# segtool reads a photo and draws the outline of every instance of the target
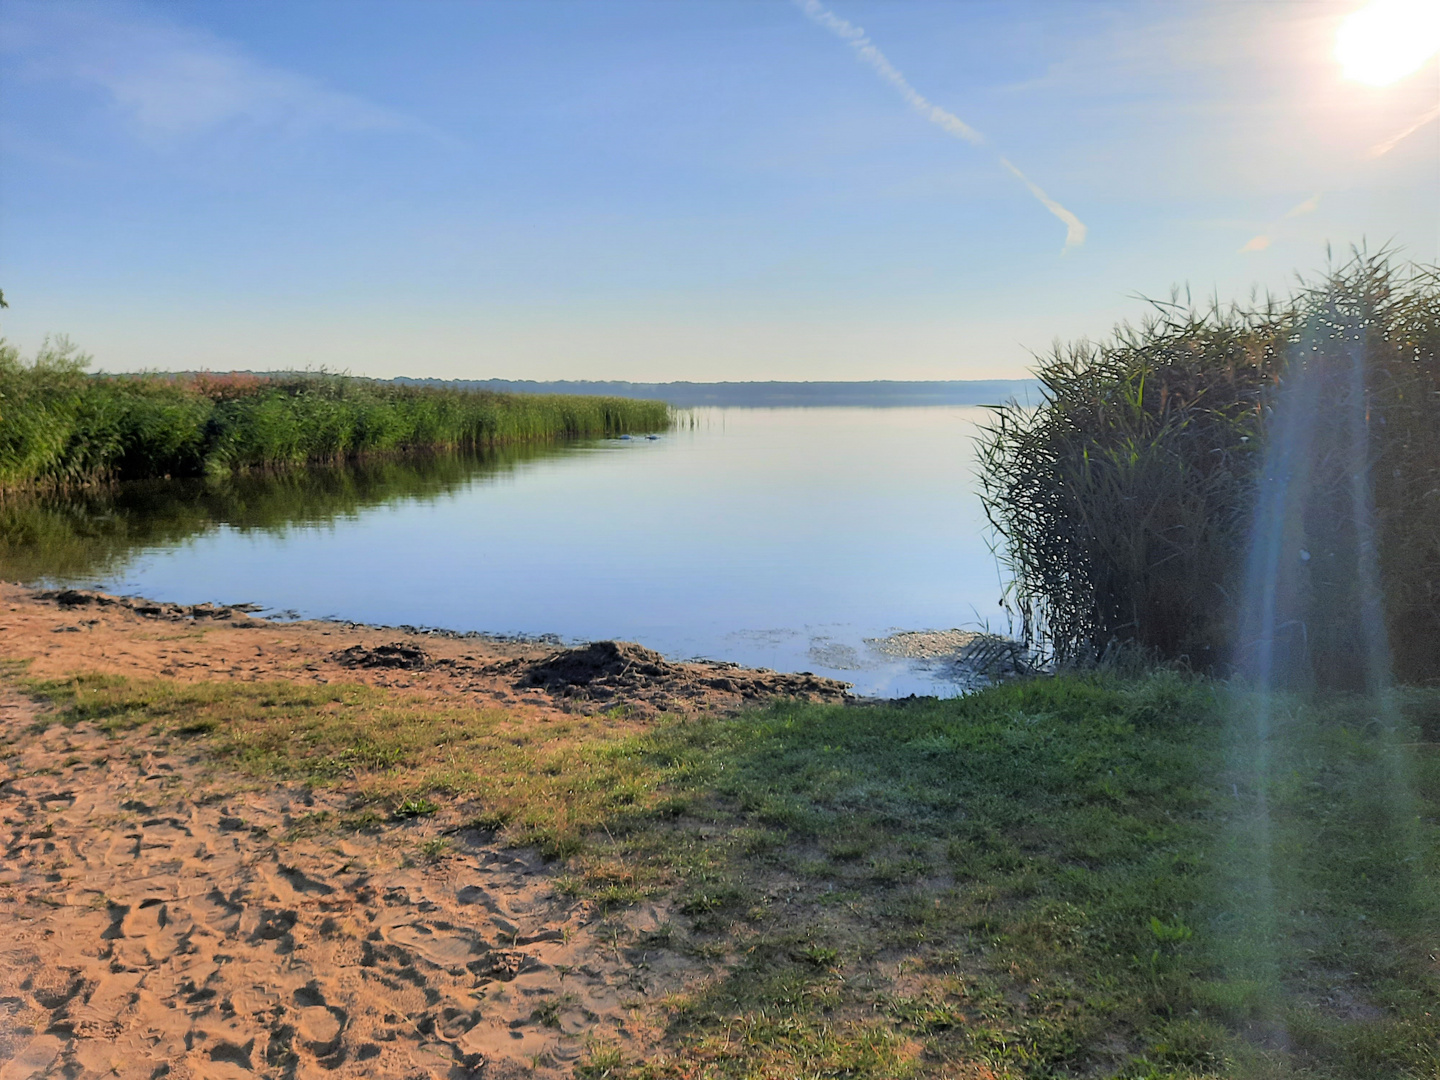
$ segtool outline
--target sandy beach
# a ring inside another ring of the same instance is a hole
[[[11,685],[0,700],[5,755],[0,764],[0,1018],[0,1080],[37,1076],[220,1077],[317,1075],[423,1077],[568,1076],[584,1051],[600,1042],[642,1059],[659,1034],[646,1022],[649,1004],[713,974],[707,964],[681,952],[647,947],[647,936],[670,931],[671,912],[656,902],[606,912],[557,890],[557,870],[532,851],[510,849],[485,832],[461,829],[453,811],[361,831],[310,827],[350,802],[344,784],[318,791],[299,785],[262,783],[216,766],[193,741],[139,729],[118,737],[89,722],[47,725],[41,707]],[[672,665],[636,647],[565,651],[533,644],[415,634],[322,623],[273,624],[231,609],[187,608],[73,593],[46,598],[18,585],[0,585],[0,652],[12,670],[40,680],[85,671],[137,679],[346,681],[513,710],[536,721],[629,703],[628,725],[656,709],[725,709],[776,692],[842,697],[840,684],[713,665]],[[444,857],[416,860],[415,845],[444,835]]]

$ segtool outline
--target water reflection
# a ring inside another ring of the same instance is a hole
[[[530,447],[477,456],[450,455],[231,481],[218,486],[175,482],[0,503],[0,574],[11,579],[87,585],[174,602],[254,602],[270,610],[388,625],[411,624],[496,633],[637,641],[677,659],[702,656],[841,678],[868,694],[957,693],[964,686],[944,666],[926,668],[873,647],[894,631],[1005,628],[997,573],[975,489],[973,440],[982,408],[701,409],[663,438]]]
[[[544,444],[458,453],[431,454],[268,475],[239,476],[223,480],[156,480],[74,491],[0,497],[0,579],[65,584],[100,582],[123,575],[132,561],[147,549],[172,548],[224,526],[240,534],[269,533],[278,538],[296,527],[324,526],[399,499],[432,500],[513,471],[521,463],[541,460],[572,451],[575,445]]]

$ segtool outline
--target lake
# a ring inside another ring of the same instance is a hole
[[[700,656],[845,679],[870,696],[958,692],[945,674],[884,655],[866,642],[897,631],[1008,626],[999,603],[1001,583],[976,490],[974,438],[987,410],[971,407],[697,409],[654,441],[642,437],[433,457],[207,484],[196,481],[127,485],[116,491],[0,503],[0,576],[187,602],[258,603],[270,614],[580,640],[611,638],[637,641],[676,659]]]

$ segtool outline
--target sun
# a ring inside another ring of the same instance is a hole
[[[1342,66],[1346,78],[1374,86],[1389,85],[1419,69],[1440,49],[1440,3],[1435,0],[1374,0],[1343,19],[1337,34],[1335,56]]]

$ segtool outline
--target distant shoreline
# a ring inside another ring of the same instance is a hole
[[[734,406],[808,407],[845,405],[877,407],[936,405],[993,405],[1015,398],[1022,401],[1037,398],[1039,385],[1035,380],[869,381],[664,382],[648,383],[615,381],[451,380],[399,378],[391,380],[400,384],[527,394],[599,395],[665,402],[673,407]]]
[[[1034,379],[901,381],[897,380],[842,381],[634,382],[611,380],[536,380],[411,378],[403,376],[388,380],[371,379],[367,381],[413,387],[536,395],[601,396],[662,401],[675,408],[712,407],[831,407],[973,406],[998,405],[1013,398],[1023,403],[1038,401],[1040,383]],[[288,371],[262,372],[238,371],[212,374],[290,378],[308,373]]]

